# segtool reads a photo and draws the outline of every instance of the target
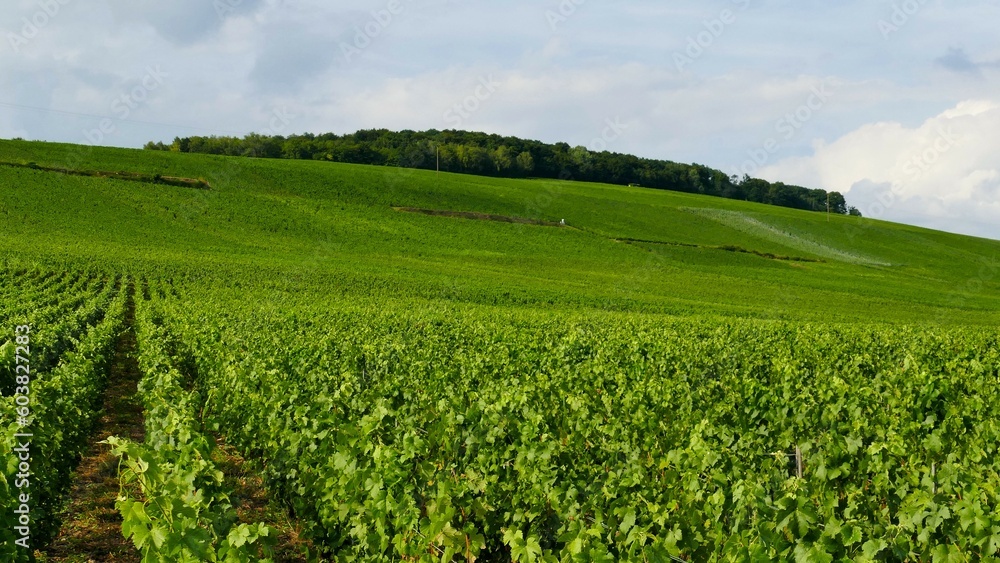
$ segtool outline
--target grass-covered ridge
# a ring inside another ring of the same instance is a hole
[[[269,160],[12,141],[0,141],[0,161],[37,163],[37,167],[114,170],[153,177],[204,178],[211,191],[116,179],[57,174],[38,169],[0,167],[0,219],[5,235],[0,249],[10,260],[83,261],[119,268],[156,266],[182,272],[226,276],[226,271],[259,271],[261,283],[288,288],[314,281],[346,293],[456,300],[469,303],[585,308],[680,314],[700,313],[823,321],[866,321],[992,324],[1000,308],[1000,242],[849,216],[823,214],[691,194],[583,182],[487,178],[409,169],[290,160]],[[525,223],[462,220],[419,213],[399,213],[394,206],[524,219]],[[564,219],[568,228],[551,228],[530,222],[558,223]],[[624,243],[620,240],[668,242],[676,244]],[[768,257],[798,257],[804,261],[775,260]],[[742,249],[747,252],[721,252],[720,248]]]
[[[95,170],[90,170],[45,166],[41,166],[33,162],[6,162],[0,161],[0,166],[29,169],[69,175],[102,178],[109,178],[127,181],[134,181],[157,184],[165,184],[182,187],[188,187],[200,189],[211,189],[210,185],[202,179],[172,177],[155,174],[146,174],[123,171]]]
[[[645,158],[561,143],[550,144],[508,136],[456,130],[394,131],[379,129],[340,135],[331,133],[282,136],[269,136],[252,133],[242,137],[198,137],[176,138],[169,146],[161,142],[147,142],[146,149],[190,153],[324,161],[447,171],[491,177],[565,179],[639,186],[750,201],[798,209],[860,215],[856,208],[850,207],[842,194],[754,178],[744,175],[742,179],[706,166]]]

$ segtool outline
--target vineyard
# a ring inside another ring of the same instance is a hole
[[[829,225],[805,212],[757,207],[693,196],[496,180],[470,180],[356,167],[287,162],[236,164],[199,155],[137,155],[103,148],[87,157],[85,170],[116,170],[110,159],[130,164],[136,173],[208,179],[211,190],[65,174],[22,167],[0,168],[0,212],[9,236],[0,243],[0,356],[0,448],[0,555],[4,561],[49,560],[45,546],[61,535],[78,463],[99,448],[115,456],[117,536],[132,546],[136,561],[478,561],[482,562],[703,561],[975,561],[1000,559],[1000,285],[994,277],[1000,243],[839,216]],[[143,438],[118,435],[87,445],[101,422],[113,357],[133,357]],[[230,450],[246,462],[285,524],[247,509],[241,482],[223,460]],[[43,167],[63,168],[58,149],[0,142],[0,159],[15,162],[27,152]],[[555,202],[525,218],[522,192],[547,192]],[[308,547],[288,556],[288,522]],[[392,207],[455,211],[447,213],[400,213]],[[477,220],[478,216],[520,217],[524,222]]]
[[[6,560],[17,561],[26,552],[15,542],[28,534],[18,532],[17,527],[29,528],[32,541],[45,541],[57,530],[54,515],[97,415],[112,343],[121,326],[125,295],[121,278],[107,278],[84,272],[72,274],[23,270],[4,272],[4,308],[0,315],[17,335],[10,338],[1,349],[5,365],[0,370],[3,407],[0,423],[4,451],[8,453],[0,489],[2,553]]]

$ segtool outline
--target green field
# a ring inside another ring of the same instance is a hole
[[[78,168],[127,171],[208,179],[214,187],[208,191],[4,168],[2,209],[7,255],[24,259],[107,264],[122,267],[211,272],[259,270],[272,287],[327,286],[335,279],[340,291],[494,304],[548,305],[679,314],[706,313],[822,321],[940,322],[944,324],[992,324],[1000,307],[1000,243],[854,217],[834,216],[664,191],[567,182],[498,180],[421,171],[321,163],[254,160],[5,141],[0,147],[0,160],[58,166],[73,162]],[[393,211],[392,206],[476,212],[568,222],[564,229],[406,214]],[[729,245],[776,255],[820,259],[821,263],[769,260],[753,255],[667,244],[623,244],[618,238],[715,247]]]
[[[867,219],[643,188],[544,180],[508,180],[395,168],[0,141],[0,172],[0,318],[5,319],[2,436],[11,454],[0,488],[1,553],[10,561],[27,556],[16,544],[16,380],[15,327],[30,325],[35,482],[42,492],[32,511],[32,546],[40,550],[58,531],[74,468],[97,421],[117,334],[135,334],[146,442],[111,441],[122,458],[127,494],[118,502],[127,536],[153,561],[254,560],[280,548],[270,527],[237,514],[230,483],[217,468],[215,438],[225,438],[262,477],[271,500],[298,524],[323,558],[340,561],[511,561],[980,560],[1000,556],[1000,337],[1000,242]],[[206,180],[210,189],[58,173],[28,165]],[[413,213],[399,207],[454,213]]]

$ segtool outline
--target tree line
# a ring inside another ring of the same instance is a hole
[[[452,130],[396,131],[377,129],[339,135],[333,133],[272,136],[251,133],[242,138],[220,136],[175,138],[169,146],[159,141],[147,143],[145,149],[249,157],[318,160],[336,162],[413,168],[509,178],[544,178],[633,185],[736,199],[806,210],[860,215],[856,208],[848,207],[842,194],[754,178],[729,176],[719,170],[698,164],[685,164],[605,151],[599,152],[561,142],[552,144],[493,134]]]

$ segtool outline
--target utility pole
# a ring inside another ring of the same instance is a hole
[[[831,211],[830,204],[830,194],[828,191],[827,196],[827,222],[831,221],[830,220],[830,215]]]
[[[440,173],[440,163],[439,148],[440,147],[436,146],[436,173]]]

